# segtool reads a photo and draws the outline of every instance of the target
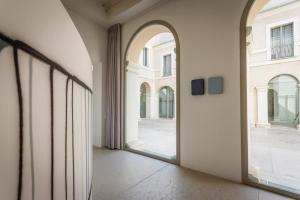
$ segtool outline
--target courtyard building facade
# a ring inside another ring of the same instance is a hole
[[[176,46],[175,41],[171,33],[162,33],[155,36],[147,42],[145,46],[140,53],[139,62],[137,65],[138,71],[137,69],[138,84],[140,88],[140,97],[139,101],[140,107],[140,113],[139,115],[141,119],[172,119],[176,118],[176,108],[175,104],[176,88],[176,55],[175,50]]]
[[[247,139],[248,145],[248,177],[252,182],[292,193],[300,193],[299,159],[300,151],[299,145],[300,141],[299,109],[300,105],[299,99],[300,61],[300,0],[270,0],[256,16],[251,25],[248,24],[247,31],[247,89],[248,131]]]
[[[248,60],[248,104],[250,125],[253,127],[263,127],[282,126],[296,128],[300,129],[299,120],[299,110],[300,104],[299,100],[300,60],[300,37],[299,33],[300,29],[300,1],[281,1],[281,3],[268,4],[257,16],[251,28],[248,28],[249,33],[247,38]]]
[[[127,114],[127,124],[126,147],[132,150],[154,155],[172,162],[176,162],[176,100],[177,90],[176,86],[177,82],[176,77],[176,42],[172,33],[166,30],[161,26],[158,33],[154,34],[146,41],[141,42],[138,38],[134,41],[140,46],[134,51],[134,59],[129,57],[126,70],[127,78],[127,110],[131,110]],[[143,34],[148,34],[152,30],[144,30]]]

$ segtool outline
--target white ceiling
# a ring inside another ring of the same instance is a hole
[[[101,25],[107,27],[112,25],[116,23],[123,23],[136,16],[164,2],[169,0],[61,0],[62,2],[67,8],[72,10],[83,16],[88,18]]]

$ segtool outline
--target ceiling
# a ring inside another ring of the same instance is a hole
[[[65,7],[83,16],[88,18],[101,25],[107,27],[112,25],[116,23],[123,23],[134,17],[135,17],[144,12],[164,2],[169,0],[61,0]]]

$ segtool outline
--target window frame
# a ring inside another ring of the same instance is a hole
[[[144,66],[148,67],[149,65],[149,48],[147,47],[143,47],[142,53],[143,51],[142,56],[142,62],[143,66]]]
[[[266,38],[267,56],[267,60],[270,61],[274,61],[282,59],[286,59],[295,57],[299,56],[299,49],[297,43],[298,41],[299,43],[299,17],[296,17],[292,18],[272,23],[266,25]],[[271,50],[272,46],[271,41],[271,34],[272,29],[279,27],[281,27],[288,24],[292,24],[293,30],[293,37],[294,49],[293,56],[288,57],[284,57],[280,58],[272,59],[272,54]]]
[[[247,60],[247,39],[246,41],[247,33],[247,27],[249,27],[248,23],[251,16],[251,10],[255,4],[255,0],[248,0],[243,12],[240,23],[240,108],[241,106],[240,112],[241,120],[240,118],[241,126],[241,147],[242,151],[241,160],[242,170],[241,174],[242,182],[247,185],[272,192],[287,196],[296,199],[300,199],[300,195],[284,190],[272,187],[259,183],[252,181],[248,176],[248,106],[247,97],[248,87],[247,83],[248,79],[248,75],[247,68],[248,65]],[[294,34],[299,32],[299,28],[297,31],[296,29],[299,25],[299,23],[296,23],[300,20],[297,18],[294,20],[296,21],[294,29]],[[298,37],[294,39],[296,47],[300,45]],[[268,39],[265,41],[269,44],[265,46],[269,48],[270,41]],[[299,55],[299,51],[300,50],[296,49],[295,56]],[[270,58],[269,49],[265,49],[268,53],[268,58]],[[269,27],[267,25],[267,33]],[[267,38],[270,34],[266,34]]]
[[[173,57],[172,52],[169,52],[162,54],[161,61],[162,64],[161,67],[162,65],[161,70],[161,76],[164,77],[168,77],[173,75],[172,69],[173,63],[172,59]],[[165,75],[164,72],[165,60],[163,59],[167,56],[170,56],[170,71],[171,71],[169,75]]]
[[[173,88],[169,86],[163,86],[159,91],[159,103],[158,101],[159,107],[158,105],[159,110],[158,111],[160,120],[161,119],[174,119],[175,117],[175,92]],[[167,110],[166,117],[162,117],[162,106],[161,95],[164,89],[166,90],[166,98],[167,96],[166,103],[166,108]],[[172,102],[171,106],[173,107],[170,110],[170,103]],[[171,115],[169,114],[172,113]],[[173,98],[170,98],[171,97]]]

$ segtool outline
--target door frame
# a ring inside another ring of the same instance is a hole
[[[178,165],[180,165],[180,108],[180,48],[179,37],[174,27],[169,23],[165,21],[161,20],[153,20],[146,23],[141,26],[133,33],[126,46],[122,64],[123,68],[122,77],[123,79],[122,98],[122,118],[123,116],[122,124],[123,122],[122,129],[122,137],[123,135],[122,144],[123,142],[122,149],[124,150],[142,155],[167,162]],[[172,34],[175,40],[176,48],[176,116],[176,159],[170,159],[153,154],[148,153],[136,150],[126,147],[126,120],[125,122],[126,114],[126,75],[127,59],[129,50],[132,43],[136,36],[144,29],[154,25],[160,25],[166,27]]]
[[[250,11],[256,0],[248,0],[246,7],[244,9],[242,17],[240,23],[240,95],[241,117],[241,133],[242,165],[242,182],[247,185],[272,192],[287,196],[296,199],[300,199],[300,195],[281,189],[273,187],[263,184],[257,182],[251,179],[248,174],[248,128],[247,105],[247,82],[248,84],[247,75],[247,45],[246,41],[247,31],[247,22]]]

